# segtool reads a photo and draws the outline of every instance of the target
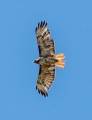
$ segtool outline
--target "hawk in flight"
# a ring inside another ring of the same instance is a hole
[[[64,54],[60,53],[60,54],[55,55],[55,49],[54,42],[52,38],[50,38],[50,31],[51,30],[47,29],[47,22],[44,21],[40,21],[42,22],[38,23],[38,25],[35,30],[37,41],[39,52],[39,58],[35,60],[34,59],[34,63],[39,64],[39,73],[37,81],[36,89],[37,89],[39,93],[46,97],[47,95],[48,97],[48,93],[47,90],[51,87],[55,77],[55,66],[59,67],[60,68],[64,68],[65,61],[64,60],[64,56],[65,58]]]

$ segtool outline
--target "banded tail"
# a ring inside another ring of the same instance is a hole
[[[55,67],[56,66],[60,68],[64,68],[65,62],[65,60],[62,60],[65,58],[64,54],[60,53],[61,54],[58,54],[54,57],[59,61],[55,63]]]

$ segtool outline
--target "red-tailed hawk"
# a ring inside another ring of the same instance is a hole
[[[45,96],[45,97],[48,96],[47,88],[48,89],[51,87],[55,77],[55,66],[59,67],[60,68],[64,68],[64,62],[66,62],[62,59],[65,57],[64,54],[61,53],[55,56],[55,48],[53,39],[49,37],[50,35],[50,31],[51,30],[47,29],[47,22],[43,21],[42,22],[37,24],[39,25],[37,26],[35,31],[36,33],[37,42],[39,51],[39,58],[34,61],[34,63],[39,64],[39,73],[37,82],[36,89],[38,89],[38,92]]]

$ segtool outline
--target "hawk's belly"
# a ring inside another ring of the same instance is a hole
[[[40,59],[39,64],[42,65],[52,65],[56,62],[58,61],[53,57],[44,57]]]

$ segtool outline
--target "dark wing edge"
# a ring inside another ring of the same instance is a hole
[[[39,71],[39,73],[37,83],[36,88],[38,91],[40,95],[41,93],[44,97],[48,96],[48,91],[47,90],[51,87],[55,77],[55,67],[53,66],[48,66],[50,67],[44,66],[41,65]]]
[[[39,51],[39,55],[40,57],[43,56],[53,56],[55,54],[55,50],[54,41],[52,38],[49,38],[50,34],[50,30],[48,29],[47,28],[47,22],[43,21],[40,22],[42,23],[38,23],[38,28],[37,26],[35,30],[36,34],[38,47]]]

